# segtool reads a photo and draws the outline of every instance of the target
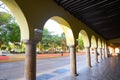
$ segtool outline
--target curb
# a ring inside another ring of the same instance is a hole
[[[0,61],[0,63],[11,62],[24,61],[26,59],[13,59],[15,60],[9,59],[11,60],[6,60]],[[41,58],[37,57],[39,58],[36,57],[36,61],[38,59],[46,59],[53,58],[66,57],[70,55],[65,55],[63,56],[59,56],[47,57],[39,57]]]
[[[18,60],[6,60],[0,61],[0,63],[11,62],[23,61],[25,59],[20,59]]]
[[[6,60],[0,61],[0,63],[11,62],[24,61],[24,59],[17,59],[15,60]],[[36,59],[45,59],[54,58],[65,57],[67,56],[58,56],[56,57],[51,57],[39,58]]]

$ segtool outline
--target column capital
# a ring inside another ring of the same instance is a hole
[[[97,48],[100,50],[102,50],[102,48]]]
[[[97,47],[93,48],[96,49],[97,49]]]
[[[38,42],[39,41],[29,40],[24,40],[22,41],[26,44],[37,44]]]
[[[74,45],[69,45],[70,48],[74,48],[76,46]]]
[[[90,47],[85,47],[86,51],[86,52],[90,53]]]
[[[101,48],[104,49],[106,48]]]
[[[84,48],[91,48],[87,46],[87,47]]]

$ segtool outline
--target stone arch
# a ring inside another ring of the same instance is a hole
[[[100,38],[98,38],[98,48],[101,48],[102,46]]]
[[[96,39],[94,35],[92,35],[91,40],[91,48],[97,48],[97,46]]]
[[[88,35],[85,30],[81,30],[80,32],[82,36],[84,43],[84,47],[90,47],[90,43],[89,40]]]
[[[107,45],[105,41],[104,45],[106,49],[107,47]]]
[[[22,40],[29,40],[30,37],[29,32],[28,24],[24,15],[22,11],[19,7],[15,1],[16,0],[2,0],[2,1],[10,10],[13,14],[17,21],[20,29],[21,39]]]
[[[74,42],[74,38],[71,28],[69,24],[66,20],[61,17],[57,16],[54,16],[50,18],[47,20],[51,19],[58,23],[61,27],[62,28],[64,33],[65,33],[66,41],[67,45],[70,46],[76,44]]]
[[[104,41],[102,39],[102,48],[105,48]]]

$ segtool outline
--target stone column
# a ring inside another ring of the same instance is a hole
[[[103,59],[105,59],[105,48],[102,48]]]
[[[73,45],[69,46],[70,50],[70,62],[71,74],[73,76],[77,76],[77,72],[76,59],[76,54],[75,47],[76,46]]]
[[[111,55],[115,56],[116,55],[115,48],[114,46],[113,49],[113,54]]]
[[[102,60],[102,48],[99,48],[100,58],[101,62]]]
[[[98,63],[98,57],[97,48],[94,48],[94,52],[95,58],[95,62]]]
[[[87,59],[87,63],[89,67],[93,67],[91,65],[91,61],[90,48],[89,47],[85,47],[86,51],[87,58],[85,59]]]
[[[24,76],[25,74],[25,80],[36,80],[36,43],[34,41],[28,40],[29,41],[25,41],[26,46],[25,57],[25,71]]]
[[[108,58],[108,48],[105,48],[105,57]]]

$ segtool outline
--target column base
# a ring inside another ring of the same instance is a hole
[[[87,67],[92,68],[92,66],[90,65]]]
[[[74,77],[78,76],[77,72],[76,74],[72,74],[73,78]]]

